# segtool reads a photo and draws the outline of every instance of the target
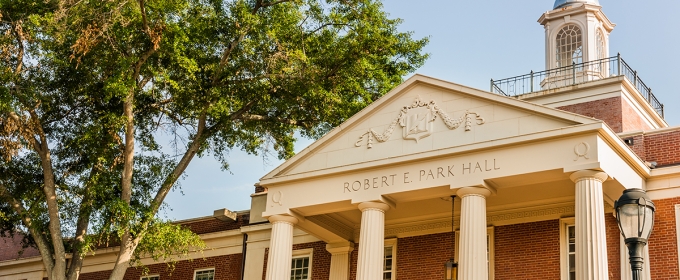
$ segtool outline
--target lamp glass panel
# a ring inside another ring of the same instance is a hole
[[[445,279],[448,280],[456,280],[457,268],[457,264],[456,264],[452,261],[448,261],[445,265]]]
[[[651,208],[649,207],[644,207],[644,216],[642,232],[641,237],[648,239],[653,227],[653,222],[654,214]]]
[[[638,216],[643,214],[645,212],[640,212],[639,206],[636,204],[626,204],[618,207],[618,216],[620,225],[624,238],[638,237],[639,231],[638,233],[639,225],[639,221]]]

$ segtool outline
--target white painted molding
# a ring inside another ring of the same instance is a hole
[[[309,221],[329,230],[345,238],[351,238],[354,234],[354,230],[350,227],[343,223],[327,215],[319,215],[313,216],[306,217]]]
[[[575,218],[573,217],[566,218],[560,219],[559,228],[560,252],[560,275],[562,280],[569,280],[568,254],[568,237],[567,226],[574,225],[575,223]]]
[[[573,217],[575,213],[575,207],[572,201],[567,203],[562,203],[549,207],[522,209],[512,211],[494,212],[490,213],[487,217],[487,224],[495,226],[501,226],[510,224],[542,221],[555,219],[559,219],[563,217]],[[392,237],[400,237],[400,238],[425,234],[431,234],[451,231],[451,222],[449,217],[421,222],[409,223],[394,225],[386,225],[385,236]],[[455,222],[459,226],[459,217],[456,217]],[[358,238],[358,231],[355,231],[355,238]]]
[[[388,239],[385,239],[384,244],[385,247],[392,246],[392,257],[393,255],[392,264],[392,275],[391,280],[396,280],[397,278],[397,267],[398,263],[397,252],[397,243],[398,239],[396,238],[392,238]]]
[[[675,207],[676,230],[676,242],[677,242],[676,246],[676,250],[678,254],[679,260],[678,258],[679,266],[680,268],[680,204],[677,204],[673,207]],[[647,250],[648,253],[648,246],[646,246]]]

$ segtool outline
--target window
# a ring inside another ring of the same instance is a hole
[[[577,26],[573,24],[569,24],[562,28],[558,33],[556,37],[556,57],[557,67],[562,67],[569,66],[573,64],[579,64],[583,62],[583,57],[582,34],[581,29]]]
[[[604,37],[601,31],[598,29],[596,33],[597,53],[597,60],[605,58],[605,50],[606,50],[605,46],[605,42]]]
[[[568,252],[567,251],[568,257],[568,264],[569,280],[575,280],[576,278],[575,263],[576,262],[575,257],[576,257],[575,252],[575,225],[568,225],[566,226],[567,230],[567,234]]]
[[[605,38],[603,34],[599,28],[596,32],[597,55],[597,59],[600,60],[604,59],[606,56],[606,51]],[[607,70],[607,62],[603,61],[599,61],[601,62],[595,64],[594,67],[594,71],[599,73],[602,77],[606,77],[607,75],[606,68]]]
[[[309,260],[309,256],[305,256],[301,257],[295,257],[292,259],[291,272],[291,280],[306,280],[310,279],[309,276],[309,266],[310,268]]]
[[[308,249],[294,250],[292,259],[291,264],[291,269],[290,280],[307,280],[312,279],[312,259],[313,249],[309,247]]]
[[[575,218],[566,218],[560,220],[560,243],[561,251],[560,249],[561,261],[561,279],[566,280],[572,280],[576,279],[576,275],[575,264],[576,260],[575,249],[576,246],[575,241]]]
[[[396,279],[396,243],[397,239],[389,239],[384,241],[384,246],[385,244],[384,250],[383,273],[383,280],[391,280]]]
[[[152,275],[148,276],[144,276],[140,278],[142,279],[139,280],[158,280],[160,279],[159,275]]]
[[[196,270],[194,274],[194,280],[214,280],[214,268],[212,268],[208,269]]]

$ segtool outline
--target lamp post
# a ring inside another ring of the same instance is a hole
[[[455,261],[454,255],[455,251],[455,245],[454,210],[454,206],[456,195],[450,197],[452,202],[451,207],[451,229],[452,241],[451,256],[450,260],[446,262],[445,267],[445,280],[457,280],[457,271],[458,265]]]
[[[618,224],[625,243],[629,250],[631,268],[633,280],[639,280],[644,263],[643,250],[646,245],[653,228],[655,208],[654,204],[643,189],[627,189],[615,203],[614,207]]]

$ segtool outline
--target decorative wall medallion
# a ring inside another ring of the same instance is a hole
[[[367,148],[370,149],[373,145],[373,138],[382,143],[389,140],[397,125],[401,126],[403,139],[418,141],[431,135],[433,131],[434,123],[438,115],[449,129],[454,130],[464,123],[465,131],[470,131],[472,126],[473,118],[479,126],[484,124],[485,120],[478,114],[473,112],[467,111],[460,117],[456,119],[451,118],[447,113],[440,109],[434,100],[427,102],[423,102],[418,96],[410,106],[403,107],[399,114],[383,133],[379,133],[372,129],[361,135],[355,143],[355,147],[360,147],[366,137]]]
[[[576,161],[582,157],[586,159],[589,159],[588,154],[590,147],[588,143],[582,142],[577,144],[576,144],[574,148],[574,153],[575,153],[577,157],[573,160]]]
[[[278,192],[273,193],[271,198],[272,202],[281,206],[283,205],[281,201],[282,197],[282,192],[280,191],[276,191]],[[273,207],[274,205],[270,206]]]

